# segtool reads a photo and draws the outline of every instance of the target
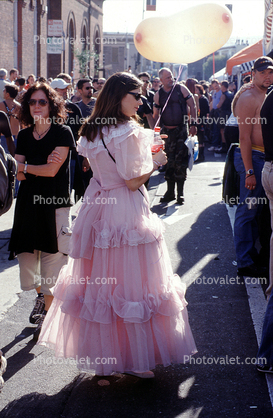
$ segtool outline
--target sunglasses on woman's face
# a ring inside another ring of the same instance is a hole
[[[137,102],[138,101],[141,99],[141,94],[140,93],[128,92],[128,94],[130,94],[134,96]]]
[[[43,107],[47,105],[45,104],[49,103],[45,100],[43,99],[35,100],[37,99],[30,99],[28,103],[30,107],[31,106],[35,106],[37,102],[38,104],[38,105]]]

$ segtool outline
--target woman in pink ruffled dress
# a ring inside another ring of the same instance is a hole
[[[184,363],[196,350],[188,319],[185,296],[185,287],[178,276],[173,273],[167,249],[164,241],[162,224],[158,217],[150,212],[148,193],[143,185],[158,166],[166,164],[166,156],[163,150],[152,156],[150,139],[137,121],[136,112],[141,102],[141,81],[129,73],[116,73],[108,79],[97,99],[94,111],[82,128],[81,137],[78,143],[78,152],[89,160],[94,175],[87,189],[73,227],[69,262],[61,271],[54,289],[54,299],[45,319],[38,344],[53,348],[57,357],[75,358],[79,369],[101,375],[109,375],[114,372],[128,373],[144,378],[154,377],[152,370],[158,364]]]

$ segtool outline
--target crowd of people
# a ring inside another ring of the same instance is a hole
[[[10,258],[18,257],[21,287],[25,291],[35,289],[37,293],[35,305],[29,317],[30,322],[37,325],[33,336],[38,343],[54,349],[56,356],[81,358],[80,368],[103,376],[115,372],[129,373],[143,378],[151,378],[156,364],[182,363],[197,351],[188,321],[184,287],[172,270],[159,219],[149,210],[149,199],[146,187],[150,176],[156,170],[164,171],[168,190],[160,200],[163,205],[175,200],[177,205],[184,205],[184,186],[187,176],[189,150],[185,143],[189,135],[198,137],[200,164],[205,160],[205,145],[208,152],[226,153],[231,143],[240,143],[235,151],[234,164],[240,179],[240,198],[235,218],[234,237],[238,268],[238,274],[259,277],[269,271],[270,277],[269,296],[273,286],[272,259],[269,267],[270,224],[265,222],[261,227],[258,221],[266,205],[265,194],[262,184],[262,171],[265,160],[268,171],[265,191],[272,206],[270,168],[273,158],[268,129],[263,127],[259,119],[261,107],[271,96],[267,90],[273,83],[273,61],[266,56],[255,61],[251,80],[236,94],[236,83],[214,79],[210,82],[189,78],[184,82],[176,82],[170,68],[162,68],[153,79],[147,71],[134,76],[131,71],[113,74],[109,79],[87,77],[79,79],[75,85],[69,74],[61,73],[54,79],[37,78],[32,74],[26,79],[20,76],[16,68],[9,71],[0,68],[0,114],[5,114],[9,121],[13,138],[1,136],[1,145],[16,158],[18,170],[17,197],[12,232],[9,246]],[[151,154],[151,137],[145,129],[154,129],[159,124],[166,147],[155,154]],[[273,328],[273,315],[270,309],[265,327],[262,354],[266,355],[269,342],[268,332]],[[71,234],[70,207],[80,199],[82,200]],[[116,364],[97,364],[94,360],[99,357],[116,357]],[[263,251],[262,265],[255,245],[259,236]],[[249,197],[256,198],[256,203],[250,209],[245,203]],[[116,282],[102,284],[97,278],[115,278]],[[271,122],[271,106],[262,107]],[[260,367],[260,371],[270,371],[273,366],[273,357],[268,368]],[[101,198],[116,204],[100,205]]]

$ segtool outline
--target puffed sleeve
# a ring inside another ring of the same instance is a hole
[[[130,180],[151,172],[153,168],[153,163],[151,151],[151,143],[152,135],[148,135],[147,130],[135,124],[128,123],[127,127],[118,137],[114,137],[114,157],[116,161],[118,174],[125,180]]]

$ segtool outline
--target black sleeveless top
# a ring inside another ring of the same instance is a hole
[[[234,95],[229,91],[227,91],[223,93],[225,95],[225,99],[221,107],[221,111],[230,112],[231,112],[231,105]]]
[[[181,90],[180,85],[176,85],[173,91],[166,107],[163,113],[161,114],[160,125],[177,126],[185,123],[184,117],[186,114],[186,103],[185,99],[182,94]],[[159,90],[159,104],[162,112],[162,110],[167,100],[167,99],[171,92],[165,92],[162,86]],[[182,101],[184,100],[185,104],[183,107]]]

